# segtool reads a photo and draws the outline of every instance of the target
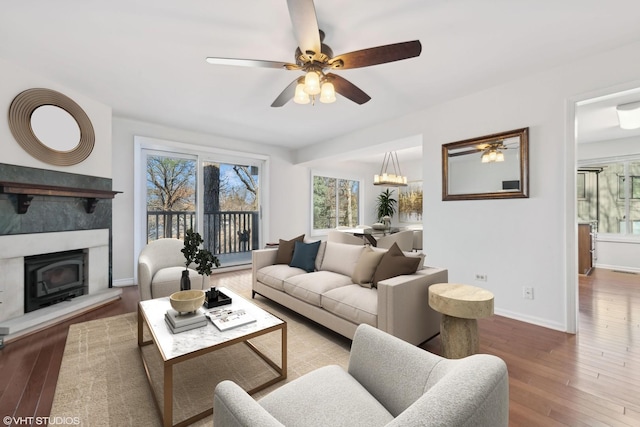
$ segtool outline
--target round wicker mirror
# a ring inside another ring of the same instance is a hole
[[[44,162],[59,166],[70,166],[81,162],[89,156],[93,149],[95,141],[94,129],[89,118],[82,108],[70,98],[56,91],[40,88],[34,88],[21,92],[12,102],[9,111],[9,126],[13,135],[22,148],[35,158]],[[52,127],[52,122],[47,123],[47,119],[38,118],[38,124],[34,123],[34,113],[37,109],[41,113],[44,106],[58,107],[47,112],[51,120],[55,121],[52,131],[56,134],[50,140],[47,136],[47,130],[42,127]],[[61,141],[59,137],[67,132],[71,136]],[[66,112],[69,116],[64,124],[61,119]],[[74,133],[73,121],[77,122],[77,128]],[[76,135],[79,128],[79,141]],[[34,124],[38,134],[34,131]]]

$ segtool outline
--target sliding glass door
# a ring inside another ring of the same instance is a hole
[[[251,263],[251,250],[259,248],[260,233],[259,200],[260,181],[259,176],[259,167],[255,165],[246,165],[209,161],[204,161],[203,166],[203,218],[202,235],[206,246],[210,251],[218,256],[223,264],[232,265]]]
[[[146,237],[147,243],[162,238],[174,238],[183,239],[186,230],[196,228],[197,222],[196,218],[197,168],[197,159],[193,157],[182,156],[176,153],[162,153],[146,152]]]
[[[249,264],[251,260],[251,251],[260,247],[260,174],[263,160],[213,156],[209,153],[190,154],[148,149],[141,149],[141,160],[145,166],[146,175],[144,188],[145,220],[140,223],[144,225],[144,244],[162,238],[184,238],[186,230],[193,229],[199,232],[204,240],[203,245],[219,258],[222,267]]]

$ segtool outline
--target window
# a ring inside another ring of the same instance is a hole
[[[580,200],[585,200],[586,198],[586,191],[585,187],[586,177],[586,173],[584,172],[578,172],[577,177],[577,198]]]
[[[580,220],[596,221],[598,233],[604,233],[630,235],[640,235],[640,161],[634,160],[614,161],[610,163],[599,163],[579,172],[587,172],[583,181],[578,177],[578,216]]]
[[[191,228],[199,232],[204,240],[203,245],[218,257],[224,267],[251,263],[251,250],[260,248],[262,229],[261,225],[260,204],[262,194],[261,183],[267,159],[262,156],[234,152],[136,136],[135,141],[135,173],[136,180],[134,218],[134,250],[138,253],[148,242],[165,237],[183,239],[186,230]]]
[[[339,227],[355,227],[359,224],[359,220],[361,216],[360,210],[361,190],[361,185],[360,180],[316,174],[312,174],[312,222],[313,234],[324,234],[327,230]]]
[[[631,199],[640,199],[640,176],[629,176],[629,193]],[[621,201],[625,199],[625,189],[626,177],[620,174],[618,184],[618,197]]]

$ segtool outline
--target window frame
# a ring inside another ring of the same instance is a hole
[[[138,255],[146,243],[145,227],[143,221],[146,210],[146,153],[178,155],[187,157],[192,156],[197,159],[197,183],[196,198],[204,192],[202,164],[208,161],[254,165],[259,167],[260,181],[259,209],[260,215],[260,226],[259,243],[263,244],[265,237],[269,235],[269,209],[270,189],[269,185],[270,167],[271,162],[269,156],[260,154],[243,152],[216,147],[208,147],[177,141],[134,135],[134,189],[133,193],[134,216],[133,220],[134,270],[134,282],[138,283],[137,271]],[[199,210],[197,214],[198,222],[196,230],[203,230],[202,215]]]
[[[639,221],[636,217],[632,217],[634,206],[640,202],[640,198],[633,198],[632,188],[633,180],[640,186],[640,179],[637,173],[632,175],[630,168],[632,163],[636,163],[640,161],[640,156],[636,155],[630,155],[626,156],[622,156],[594,159],[580,162],[578,169],[581,167],[600,167],[610,165],[620,165],[623,169],[622,173],[617,174],[616,184],[618,185],[617,191],[615,190],[614,197],[617,202],[623,205],[623,220],[617,221],[618,227],[618,232],[608,231],[602,231],[600,222],[597,225],[597,234],[599,239],[610,239],[628,241],[640,241],[640,234],[633,234],[634,227]],[[626,196],[626,187],[624,177],[630,178],[629,191],[629,197],[620,197],[621,193]],[[581,201],[577,196],[576,201]]]
[[[315,223],[314,218],[315,211],[314,206],[314,186],[315,178],[318,177],[358,182],[358,200],[357,213],[359,223],[364,219],[364,185],[365,181],[362,177],[349,174],[348,173],[332,172],[317,170],[311,170],[310,183],[310,236],[322,236],[327,235],[329,231],[336,228],[314,228]],[[337,219],[339,208],[339,200],[337,196],[336,198],[335,211]]]

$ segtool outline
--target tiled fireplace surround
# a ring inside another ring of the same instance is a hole
[[[0,339],[5,343],[32,331],[119,297],[121,290],[111,287],[111,224],[112,204],[110,199],[101,199],[97,204],[93,213],[86,213],[87,198],[78,197],[34,196],[25,214],[18,214],[16,195],[0,194]],[[87,268],[88,294],[25,314],[24,309],[24,256],[35,255],[70,250],[85,249],[87,253]],[[111,179],[101,178],[4,164],[0,164],[0,181],[99,190],[111,190]]]

